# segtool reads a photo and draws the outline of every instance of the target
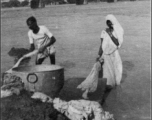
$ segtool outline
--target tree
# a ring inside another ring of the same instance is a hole
[[[39,3],[41,8],[44,8],[45,6],[45,0],[40,0],[40,2]]]
[[[28,0],[24,0],[24,1],[20,3],[22,7],[23,6],[24,8],[24,6],[28,6],[29,5],[29,1]]]
[[[19,7],[20,6],[20,2],[17,0],[10,0],[9,3],[9,7]]]

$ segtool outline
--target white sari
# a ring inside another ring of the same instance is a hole
[[[120,46],[116,46],[106,31],[102,31],[101,34],[101,38],[103,38],[102,46],[103,53],[100,59],[101,63],[104,59],[103,70],[103,78],[106,78],[107,80],[107,85],[116,86],[114,85],[119,85],[121,81],[122,75],[122,63],[118,50],[120,47],[123,41],[123,30],[121,26],[113,15],[108,15],[106,18],[106,20],[110,20],[113,24],[114,30],[112,34],[114,35],[114,37],[118,39],[119,45]],[[82,98],[88,99],[87,97],[87,93],[89,92],[93,92],[97,89],[98,81],[98,75],[101,68],[101,64],[98,62],[96,62],[93,67],[90,73],[86,79],[79,85],[76,87],[83,90],[84,91],[85,89],[85,91],[82,96],[84,97]]]
[[[122,73],[123,69],[122,65],[122,61],[119,54],[118,49],[120,48],[123,41],[123,36],[124,32],[121,26],[117,20],[113,15],[108,15],[106,18],[106,20],[110,20],[112,22],[114,30],[112,34],[114,35],[114,37],[118,39],[119,45],[120,46],[116,46],[106,31],[102,31],[101,34],[101,38],[103,38],[102,47],[101,45],[103,52],[103,53],[100,59],[104,59],[103,70],[103,78],[107,78],[107,85],[115,86],[116,85],[120,85],[120,84],[122,77]]]

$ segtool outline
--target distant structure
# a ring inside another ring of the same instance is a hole
[[[45,6],[45,0],[40,0],[39,3],[39,7],[44,8]]]
[[[39,7],[39,0],[31,0],[30,3],[30,7],[33,9],[35,9]]]
[[[117,0],[107,0],[107,2],[110,2],[108,3],[113,2],[117,2]]]
[[[34,9],[41,7],[39,8],[44,8],[45,6],[45,0],[29,0],[30,6],[33,10]]]

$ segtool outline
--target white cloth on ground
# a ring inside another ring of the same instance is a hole
[[[84,120],[82,119],[88,120],[88,118],[92,116],[93,117],[92,120],[114,120],[113,115],[108,112],[103,110],[101,106],[98,102],[86,100],[72,100],[68,102],[64,101],[59,98],[55,98],[53,101],[54,108],[60,112],[64,114],[71,120]]]
[[[54,100],[52,98],[45,94],[41,92],[34,92],[34,94],[30,97],[34,99],[39,99],[43,102],[52,102]]]

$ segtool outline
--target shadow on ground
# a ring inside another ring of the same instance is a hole
[[[70,78],[66,80],[64,84],[64,86],[60,93],[59,97],[64,100],[68,100],[66,101],[72,100],[83,99],[82,96],[83,90],[82,92],[79,88],[78,90],[77,87],[80,83],[81,85],[81,82],[85,80],[85,78]],[[88,96],[90,101],[91,100],[95,100],[93,101],[100,100],[102,96],[102,92],[104,88],[104,82],[103,84],[102,80],[99,80],[98,86],[96,91],[92,93],[91,92]]]

